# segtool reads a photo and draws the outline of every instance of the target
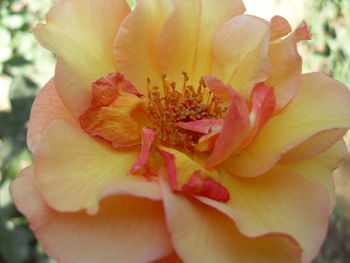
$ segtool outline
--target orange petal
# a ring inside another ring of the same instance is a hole
[[[45,201],[50,206],[59,211],[68,211],[72,212],[87,209],[90,214],[98,212],[98,202],[103,196],[124,193],[135,190],[134,195],[143,196],[157,200],[159,199],[159,189],[156,183],[147,182],[143,177],[133,176],[128,176],[128,172],[137,158],[138,154],[138,150],[115,150],[109,146],[99,142],[93,139],[84,132],[77,125],[65,121],[59,120],[51,123],[44,133],[36,152],[35,172],[38,182],[39,189]],[[122,188],[126,183],[128,190]]]
[[[93,84],[93,95],[91,105],[87,111],[79,117],[81,127],[91,136],[102,139],[112,144],[114,148],[139,145],[141,142],[140,132],[142,125],[148,118],[146,114],[146,102],[130,82],[125,79],[124,76],[118,73],[112,73],[108,77],[100,79]]]
[[[58,57],[58,63],[56,70],[55,84],[58,92],[64,103],[71,112],[76,116],[80,115],[88,107],[91,97],[91,83],[109,73],[117,71],[113,53],[113,47],[116,34],[122,21],[131,10],[125,0],[108,0],[104,1],[94,0],[77,0],[73,1],[61,0],[51,8],[46,18],[47,24],[40,24],[33,29],[35,36],[42,45],[52,51]]]
[[[142,131],[142,147],[141,152],[138,158],[132,167],[130,171],[132,173],[134,173],[141,169],[146,163],[150,154],[151,149],[153,140],[154,140],[155,134],[155,133],[152,129],[148,128],[143,128]]]
[[[158,56],[161,72],[166,73],[170,79],[178,83],[182,83],[182,77],[181,72],[187,72],[191,82],[197,84],[203,75],[210,74],[212,62],[212,43],[215,32],[230,18],[243,13],[245,9],[241,0],[221,0],[219,6],[216,0],[189,0],[185,1],[181,0],[172,0],[175,9],[166,22],[160,33],[158,44]]]
[[[227,158],[229,156],[238,148],[244,139],[248,131],[250,126],[249,119],[249,115],[248,108],[245,102],[243,97],[232,89],[233,92],[231,104],[225,116],[223,125],[222,130],[217,139],[212,153],[208,159],[206,163],[206,168],[211,169]]]
[[[62,213],[55,211],[47,206],[42,198],[38,189],[37,189],[32,167],[23,170],[24,175],[17,178],[11,185],[12,196],[17,207],[29,220],[31,228],[49,256],[60,262],[70,263],[85,262],[83,263],[114,262],[132,263],[137,262],[149,262],[168,255],[173,249],[166,226],[161,203],[142,198],[130,196],[118,196],[107,198],[101,202],[101,209],[96,215],[92,216],[83,212],[73,213]]]
[[[313,136],[304,142],[300,144],[291,150],[285,153],[282,157],[281,161],[286,162],[291,162],[304,160],[315,156],[325,151],[344,136],[347,130],[348,129],[333,129],[331,130],[323,131]]]
[[[327,229],[329,209],[328,198],[326,191],[317,183],[311,181],[281,166],[276,166],[266,174],[253,178],[239,178],[230,173],[222,177],[223,183],[230,191],[231,195],[231,200],[227,203],[221,203],[208,199],[200,198],[200,200],[218,209],[235,220],[240,231],[247,236],[255,237],[271,233],[283,233],[292,236],[300,245],[304,252],[302,256],[302,262],[310,262],[317,254],[326,235]],[[220,171],[223,175],[226,171]],[[318,165],[317,162],[312,165]]]
[[[29,149],[33,152],[35,152],[35,148],[37,144],[40,139],[42,134],[46,128],[53,120],[58,119],[63,119],[73,121],[73,118],[66,107],[63,104],[57,93],[56,89],[54,85],[54,81],[52,78],[40,91],[35,100],[32,107],[30,116],[30,120],[28,124],[27,142]]]
[[[152,262],[153,263],[183,263],[183,262],[174,251],[173,253],[172,253],[166,257],[163,258],[159,260]]]
[[[277,39],[281,38],[289,34],[291,31],[292,30],[290,25],[288,21],[284,18],[280,16],[276,15],[277,16],[272,17],[271,22],[271,29],[270,40],[273,41]]]
[[[227,83],[244,96],[248,100],[254,85],[259,82],[265,81],[271,73],[271,65],[268,57],[269,35],[270,30],[268,25],[260,19],[255,17],[245,15],[241,15],[234,18],[225,23],[218,31],[215,37],[213,45],[214,47],[214,61],[212,75]]]
[[[157,60],[156,49],[158,36],[165,20],[171,12],[171,5],[169,0],[160,0],[156,1],[152,0],[143,0],[137,2],[137,6],[123,22],[118,33],[115,44],[115,55],[118,67],[125,75],[143,94],[147,94],[147,79],[149,78],[154,86],[161,84],[161,76]]]
[[[300,262],[301,249],[293,239],[287,235],[272,233],[253,238],[247,237],[241,234],[238,230],[233,221],[221,213],[197,201],[188,199],[182,196],[173,194],[169,189],[166,183],[163,179],[161,185],[163,195],[167,222],[175,249],[184,262],[192,262],[211,263],[216,262],[225,263],[240,262],[251,263],[255,262],[264,263],[280,262],[289,263],[295,263]]]
[[[200,196],[204,196],[221,202],[226,202],[229,200],[230,196],[227,190],[219,181],[219,176],[216,171],[207,171],[197,162],[185,154],[170,148],[162,147],[158,147],[158,150],[165,160],[167,175],[169,179],[170,188],[175,192],[183,193]]]
[[[293,99],[283,111],[269,119],[255,139],[249,146],[236,154],[229,157],[223,165],[233,174],[244,177],[250,177],[260,175],[267,171],[280,159],[282,154],[297,146],[314,135],[324,131],[339,128],[350,128],[350,92],[344,85],[324,74],[316,73],[303,75],[301,88]]]
[[[203,77],[206,85],[213,94],[221,100],[224,104],[228,104],[229,105],[231,103],[234,92],[233,88],[229,85],[224,84],[223,82],[215,77],[208,75],[207,75]]]
[[[276,111],[280,110],[287,105],[296,93],[301,83],[302,59],[298,52],[297,47],[297,43],[300,39],[304,39],[301,37],[306,34],[307,27],[299,27],[289,36],[285,39],[271,44],[269,48],[269,55],[272,65],[272,74],[266,82],[266,84],[274,88],[277,100]]]
[[[334,169],[338,167],[339,163],[345,158],[348,153],[346,146],[343,140],[341,140],[335,144],[324,152],[307,160],[303,160],[284,163],[286,162],[280,163],[285,167],[323,186],[327,190],[329,198],[330,206],[330,213],[331,213],[336,204],[334,184],[332,176]]]

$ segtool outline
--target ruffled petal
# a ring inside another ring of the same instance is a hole
[[[334,184],[332,176],[334,169],[338,167],[339,163],[347,156],[348,152],[345,144],[343,140],[341,140],[335,144],[324,152],[320,154],[309,159],[305,160],[290,162],[282,162],[281,165],[303,176],[308,179],[313,181],[323,186],[327,190],[329,198],[330,206],[330,213],[331,213],[336,203]]]
[[[104,76],[109,73],[117,71],[113,53],[114,40],[120,24],[130,11],[128,4],[123,0],[107,0],[103,1],[97,0],[61,0],[51,8],[46,18],[48,24],[40,24],[33,29],[35,36],[42,45],[52,51],[57,56],[58,62],[56,69],[55,85],[59,94],[67,108],[76,116],[82,113],[88,107],[91,97],[91,83]]]
[[[161,187],[163,195],[167,223],[169,228],[175,249],[184,262],[192,262],[211,263],[215,262],[226,263],[239,262],[252,263],[256,262],[265,263],[279,262],[290,263],[296,263],[300,262],[300,258],[301,250],[295,240],[287,235],[272,233],[253,238],[247,237],[240,233],[232,220],[218,211],[197,201],[188,199],[183,196],[172,193],[164,180],[162,180]]]
[[[147,92],[147,79],[151,80],[152,85],[157,86],[161,83],[161,76],[157,60],[156,47],[159,33],[164,22],[169,15],[172,9],[171,2],[170,0],[142,0],[137,2],[137,6],[129,16],[122,23],[115,42],[115,54],[118,67],[125,75],[138,89],[141,93],[146,94]]]
[[[218,209],[232,218],[237,224],[237,226],[242,233],[248,236],[255,237],[267,234],[273,232],[286,234],[292,236],[300,245],[304,251],[302,257],[302,262],[310,262],[317,254],[326,235],[327,229],[329,210],[329,206],[327,192],[319,184],[307,179],[284,167],[277,165],[266,174],[253,178],[239,178],[229,174],[223,176],[223,184],[230,190],[231,198],[229,202],[225,204],[208,199],[200,198],[200,200]],[[219,171],[224,174],[226,171]]]
[[[68,211],[72,212],[85,209],[92,214],[98,212],[98,202],[103,196],[124,193],[131,193],[138,196],[147,197],[151,199],[159,200],[159,191],[158,184],[154,183],[148,182],[141,176],[134,176],[128,175],[129,170],[135,162],[139,153],[137,149],[128,151],[124,150],[115,150],[109,146],[101,142],[95,140],[85,133],[75,124],[65,121],[59,120],[51,123],[44,134],[38,146],[36,154],[35,171],[38,182],[39,189],[46,203],[58,211]],[[128,190],[123,189],[124,184],[128,185]]]
[[[280,110],[287,105],[296,93],[301,84],[302,72],[302,59],[297,50],[297,42],[301,40],[305,39],[304,35],[309,33],[307,27],[302,23],[291,35],[284,39],[271,44],[269,48],[269,55],[272,65],[272,72],[267,81],[266,84],[274,88],[277,100],[276,111]]]
[[[62,213],[55,211],[47,206],[41,196],[36,186],[35,177],[31,166],[22,172],[23,174],[12,183],[11,190],[14,201],[18,209],[28,218],[31,228],[49,256],[60,262],[69,263],[75,263],[79,262],[90,263],[102,262],[107,263],[121,262],[126,263],[132,263],[149,262],[168,255],[173,249],[166,226],[162,207],[160,202],[131,196],[117,196],[104,199],[101,203],[101,209],[96,215],[92,216],[83,212],[73,213]]]
[[[265,81],[271,73],[271,67],[268,55],[269,37],[270,26],[257,17],[242,15],[234,18],[225,23],[218,31],[214,39],[214,62],[212,71],[212,75],[218,78],[231,86],[248,100],[250,96],[251,91],[256,83]]]
[[[289,23],[286,19],[278,15],[271,18],[271,29],[270,40],[273,41],[283,37],[287,35],[292,31],[291,27]]]
[[[158,48],[158,56],[161,72],[167,74],[170,79],[178,83],[182,83],[182,77],[181,72],[186,72],[191,77],[190,81],[196,86],[202,76],[210,73],[213,59],[212,54],[212,41],[215,33],[227,20],[244,12],[245,8],[241,0],[221,0],[219,5],[216,0],[172,0],[175,8],[163,27],[159,37]]]
[[[280,159],[282,154],[293,148],[314,135],[327,130],[350,127],[350,92],[344,85],[322,73],[312,73],[303,75],[301,87],[294,98],[283,111],[269,119],[263,128],[252,143],[247,147],[241,151],[231,156],[222,164],[233,174],[244,177],[252,177],[262,174],[267,171]]]
[[[35,152],[35,148],[43,133],[46,128],[53,120],[58,119],[63,119],[73,121],[73,117],[68,110],[64,105],[58,95],[54,84],[54,80],[52,79],[41,89],[34,102],[32,107],[30,116],[30,120],[28,124],[27,142],[29,149],[33,152]]]

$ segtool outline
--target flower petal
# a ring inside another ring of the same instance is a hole
[[[42,45],[52,51],[58,57],[58,63],[56,70],[55,84],[58,92],[64,103],[71,112],[76,116],[80,115],[89,105],[91,98],[91,83],[109,73],[117,71],[113,54],[113,50],[114,40],[118,29],[121,22],[130,11],[128,4],[123,0],[107,0],[103,1],[97,0],[61,0],[50,10],[46,18],[47,24],[40,24],[33,29],[35,36]]]
[[[137,158],[138,154],[138,150],[115,150],[109,146],[95,140],[80,129],[77,125],[64,121],[59,120],[51,123],[44,134],[38,146],[36,154],[35,173],[37,178],[40,191],[48,205],[59,211],[68,211],[72,212],[87,209],[89,213],[96,213],[98,210],[98,202],[100,198],[106,195],[125,193],[130,193],[124,190],[122,186],[127,181],[129,191],[133,189],[129,184],[141,184],[140,187],[133,187],[138,190],[143,186],[144,191],[136,191],[132,194],[158,200],[159,198],[158,184],[145,181],[144,177],[127,176],[130,169]],[[109,185],[113,185],[114,188],[106,190]]]
[[[232,90],[234,92],[232,96],[231,104],[224,119],[222,130],[217,139],[212,153],[208,159],[206,163],[206,168],[211,169],[227,158],[229,156],[240,146],[244,139],[250,127],[248,107],[242,96],[238,93]]]
[[[141,93],[146,94],[147,92],[147,78],[151,80],[152,85],[157,86],[161,83],[161,76],[157,60],[156,48],[158,36],[165,20],[169,15],[171,11],[171,4],[169,0],[142,0],[137,2],[137,6],[123,22],[117,35],[115,46],[115,54],[118,67],[125,75],[138,89]]]
[[[151,149],[153,140],[154,140],[155,134],[155,133],[152,129],[148,128],[143,128],[142,131],[142,147],[141,152],[138,158],[134,164],[133,165],[130,171],[132,173],[134,173],[141,169],[146,163],[150,154]]]
[[[315,156],[325,151],[344,136],[348,129],[333,129],[321,132],[313,136],[304,142],[300,144],[291,150],[287,152],[282,156],[281,161],[286,162],[291,162],[304,160]]]
[[[269,25],[260,19],[255,17],[244,15],[240,15],[226,22],[218,31],[214,39],[214,61],[212,75],[218,78],[231,86],[248,100],[250,96],[251,91],[256,83],[265,81],[271,73],[271,65],[268,57],[269,35]]]
[[[151,263],[183,263],[183,262],[174,251],[173,253],[172,253],[166,257],[161,259],[154,262]]]
[[[175,8],[163,27],[159,37],[158,48],[158,58],[161,70],[164,73],[173,81],[177,83],[182,83],[183,76],[180,73],[184,71],[190,75],[192,84],[197,84],[203,75],[210,74],[212,62],[212,40],[215,33],[221,25],[222,25],[229,19],[244,12],[245,8],[241,0],[221,0],[219,6],[216,0],[172,0],[174,4]]]
[[[303,29],[303,23],[291,35],[284,39],[280,41],[271,44],[269,48],[269,57],[271,61],[272,65],[272,72],[269,78],[266,82],[266,84],[274,88],[277,100],[276,111],[280,110],[287,105],[296,93],[301,83],[302,59],[298,52],[297,47],[297,42],[302,39],[301,35],[301,31],[307,30],[307,27]]]
[[[343,140],[341,140],[325,151],[325,152],[306,160],[297,161],[293,162],[281,163],[283,166],[323,186],[327,190],[329,198],[330,206],[330,213],[331,213],[336,203],[334,184],[332,176],[334,169],[338,167],[339,164],[346,156],[348,154],[346,146]]]
[[[283,111],[269,119],[255,139],[249,146],[236,154],[229,157],[223,164],[232,174],[244,177],[250,177],[260,175],[267,171],[280,159],[282,154],[295,147],[301,143],[319,132],[339,128],[346,128],[350,127],[350,92],[344,85],[322,73],[312,73],[303,75],[301,87],[294,98]]]
[[[273,41],[277,39],[281,38],[289,34],[291,31],[292,30],[290,25],[288,21],[284,18],[280,16],[276,15],[277,16],[272,17],[271,22],[271,31],[270,40]]]
[[[63,104],[57,93],[54,83],[54,81],[52,78],[40,91],[35,100],[32,107],[30,116],[30,120],[28,124],[27,143],[30,150],[34,153],[37,144],[46,128],[53,120],[58,119],[63,119],[73,121],[73,117],[68,110]]]
[[[117,262],[130,263],[149,262],[168,255],[172,251],[172,247],[165,223],[161,202],[152,201],[147,199],[130,196],[119,196],[108,198],[102,201],[99,213],[93,216],[87,214],[83,212],[73,213],[63,213],[57,212],[47,206],[41,196],[36,186],[35,177],[31,166],[23,171],[23,175],[17,178],[11,185],[12,196],[17,207],[29,220],[30,226],[48,254],[59,262],[72,263],[82,262],[87,263],[94,263],[99,262],[110,263]]]
[[[223,178],[223,184],[230,190],[231,198],[229,202],[224,204],[203,198],[198,198],[202,201],[218,209],[229,216],[236,222],[239,229],[243,234],[253,237],[264,235],[271,232],[282,233],[292,236],[300,245],[304,252],[302,256],[302,262],[310,262],[316,256],[325,237],[327,229],[329,206],[327,193],[319,184],[311,181],[299,175],[284,167],[277,165],[266,174],[253,178],[239,178],[231,174],[226,174]],[[226,171],[219,171],[223,174]]]
[[[184,262],[196,262],[207,263],[218,262],[223,263],[240,262],[251,263],[255,262],[266,263],[276,262],[295,263],[299,262],[301,250],[294,240],[286,235],[272,233],[254,238],[250,238],[243,235],[239,232],[233,221],[223,214],[197,201],[188,199],[180,195],[176,195],[172,193],[164,180],[161,180],[161,187],[163,195],[167,222],[175,249]]]

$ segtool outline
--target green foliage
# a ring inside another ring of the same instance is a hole
[[[312,40],[307,42],[307,47],[308,51],[307,58],[304,65],[307,71],[324,71],[331,75],[335,78],[343,82],[350,88],[350,19],[350,0],[313,0],[308,2],[307,13],[305,19],[309,25],[313,36]]]

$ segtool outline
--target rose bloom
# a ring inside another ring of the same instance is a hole
[[[39,24],[33,31],[39,42],[57,56],[56,74],[40,92],[33,105],[28,130],[28,145],[35,156],[34,164],[24,170],[12,184],[11,189],[15,205],[29,220],[31,228],[49,256],[63,263],[143,263],[147,262],[224,263],[282,263],[310,262],[317,255],[327,230],[327,219],[335,204],[331,173],[347,153],[342,138],[350,124],[350,94],[345,86],[322,73],[301,74],[302,60],[296,48],[298,41],[311,38],[305,22],[293,31],[286,20],[276,15],[271,21],[244,14],[245,8],[241,0],[140,0],[133,11],[124,0],[61,0],[50,9],[45,24]]]

